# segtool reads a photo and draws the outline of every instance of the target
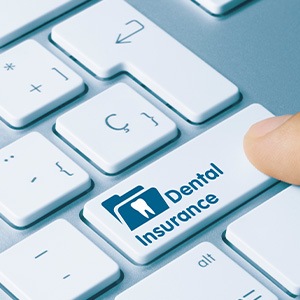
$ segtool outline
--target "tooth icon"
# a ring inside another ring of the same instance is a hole
[[[149,219],[151,217],[151,213],[153,215],[155,215],[155,213],[151,207],[147,204],[145,200],[141,199],[137,199],[137,200],[131,203],[131,207],[140,213],[145,217]]]

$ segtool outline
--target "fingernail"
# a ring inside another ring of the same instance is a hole
[[[279,127],[292,117],[292,115],[283,115],[285,116],[273,117],[269,118],[259,122],[251,126],[247,134],[252,136],[253,137],[261,137],[274,130]]]

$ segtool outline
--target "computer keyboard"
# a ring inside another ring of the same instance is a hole
[[[279,182],[261,173],[250,164],[243,151],[243,137],[249,127],[258,121],[276,115],[300,111],[300,101],[295,100],[299,94],[300,4],[298,0],[260,0],[254,1],[220,0],[185,0],[167,1],[135,0],[69,1],[0,1],[0,230],[0,299],[134,299],[196,299],[215,300],[300,299],[299,189]]]

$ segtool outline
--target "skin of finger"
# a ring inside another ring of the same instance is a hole
[[[284,123],[273,131],[269,132],[262,136],[259,136],[251,134],[251,129],[249,130],[244,139],[244,149],[247,156],[251,163],[262,172],[270,176],[289,183],[297,185],[300,185],[300,112],[290,118]]]

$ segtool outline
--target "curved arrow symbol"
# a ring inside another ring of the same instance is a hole
[[[139,28],[133,32],[128,35],[124,36],[122,36],[122,33],[119,34],[117,40],[116,39],[116,44],[121,44],[130,43],[132,42],[127,39],[141,31],[146,27],[138,21],[136,20],[132,20],[124,24],[127,26],[132,23],[135,23],[139,25]]]

